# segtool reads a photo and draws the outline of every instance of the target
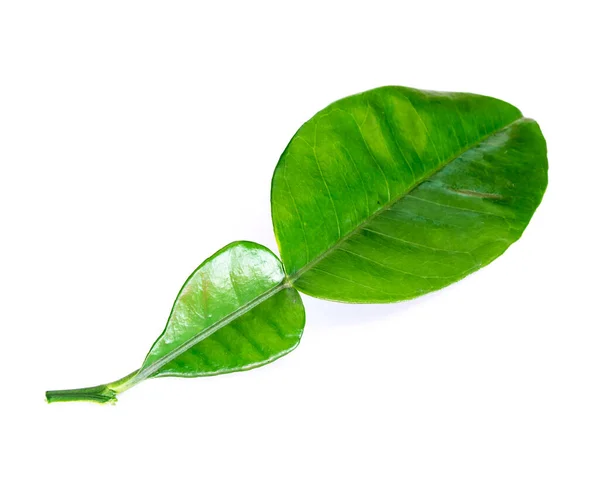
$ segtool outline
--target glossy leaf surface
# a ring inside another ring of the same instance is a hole
[[[116,402],[118,394],[151,377],[170,376],[196,377],[226,373],[251,369],[271,362],[288,353],[298,345],[302,335],[305,322],[304,308],[298,292],[286,283],[282,263],[267,248],[252,242],[235,242],[223,248],[200,265],[186,281],[176,299],[164,331],[154,343],[141,368],[121,379],[108,384],[86,388],[46,391],[47,402],[88,401],[103,403]]]
[[[350,302],[389,302],[408,299],[442,288],[491,262],[520,237],[541,200],[547,184],[547,165],[545,141],[536,122],[523,118],[518,108],[497,99],[471,94],[429,92],[400,87],[383,87],[337,101],[318,113],[299,129],[280,158],[272,182],[272,217],[282,259],[290,279],[299,290],[317,297]]]
[[[281,263],[267,248],[251,242],[236,242],[227,246],[205,261],[186,281],[176,300],[165,329],[150,350],[140,371],[149,377],[166,376],[204,376],[249,369],[271,362],[291,351],[298,345],[303,331],[305,319],[304,309],[298,292],[283,285],[284,275]]]

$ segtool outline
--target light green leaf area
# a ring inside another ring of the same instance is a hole
[[[205,376],[249,369],[269,363],[293,350],[299,343],[305,323],[304,307],[297,291],[284,285],[284,273],[281,263],[266,247],[250,242],[236,242],[227,246],[205,261],[186,281],[177,297],[165,329],[150,350],[138,375],[145,377],[172,376]]]
[[[517,108],[501,100],[473,94],[431,92],[399,87],[383,87],[337,101],[318,113],[299,129],[280,158],[272,182],[272,218],[283,262],[293,285],[301,291],[316,297],[349,302],[390,302],[409,299],[445,287],[484,266],[499,256],[520,237],[541,200],[547,184],[547,158],[545,141],[536,121],[524,118]]]

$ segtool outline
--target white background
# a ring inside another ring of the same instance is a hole
[[[353,2],[45,1],[0,2],[0,305],[1,309],[0,476],[8,478],[202,477],[209,478],[600,478],[600,335],[598,298],[598,84],[598,25],[592,2],[425,2]],[[276,249],[270,221],[269,192],[271,174],[281,152],[298,127],[326,104],[350,94],[388,84],[487,94],[512,102],[540,123],[549,147],[550,177],[548,192],[522,239],[492,265],[449,288],[408,303],[376,306],[335,304],[304,297],[308,322],[300,348],[276,363],[254,371],[204,379],[150,380],[125,393],[115,407],[83,403],[46,405],[43,394],[46,389],[89,386],[114,380],[137,368],[162,328],[175,296],[188,274],[206,257],[232,240],[249,239]]]

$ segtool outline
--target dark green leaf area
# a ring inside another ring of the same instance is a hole
[[[275,171],[272,186],[272,217],[283,261],[295,287],[312,296],[348,302],[389,302],[408,299],[445,287],[489,263],[520,237],[541,199],[547,183],[546,143],[534,120],[524,119],[517,108],[500,100],[471,94],[429,92],[399,87],[384,87],[340,100],[321,111],[301,127],[284,152]]]

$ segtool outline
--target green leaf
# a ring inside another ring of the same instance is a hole
[[[49,402],[76,401],[115,402],[117,393],[121,393],[147,378],[165,376],[183,376],[187,377],[206,376],[250,369],[269,363],[290,352],[299,344],[305,323],[304,307],[298,292],[287,284],[281,263],[267,248],[252,242],[235,242],[220,250],[199,266],[186,281],[176,299],[165,329],[153,345],[140,369],[122,379],[106,385],[72,390],[47,391],[46,396]]]
[[[187,279],[176,300],[165,329],[150,350],[141,368],[118,381],[94,387],[46,392],[47,402],[74,401],[115,402],[118,394],[148,378],[164,376],[205,376],[249,369],[269,363],[293,350],[300,342],[305,320],[304,309],[297,289],[317,297],[350,302],[391,302],[413,298],[451,284],[494,260],[521,236],[542,198],[547,184],[546,143],[536,122],[523,117],[517,108],[501,100],[472,94],[429,92],[400,87],[384,87],[340,100],[325,108],[301,127],[286,148],[276,168],[272,183],[272,218],[284,265],[266,248],[252,242],[235,242],[212,255]]]
[[[305,323],[304,309],[298,292],[284,284],[284,272],[280,261],[265,247],[251,242],[236,242],[225,247],[203,263],[186,281],[176,300],[165,329],[153,345],[145,360],[141,370],[149,376],[204,376],[249,369],[269,363],[293,350],[299,343]]]
[[[337,101],[318,113],[299,129],[281,156],[272,180],[272,218],[283,262],[294,286],[312,296],[348,302],[390,302],[409,299],[444,287],[479,269],[499,256],[520,237],[541,200],[547,184],[546,143],[536,122],[525,118],[517,108],[501,100],[472,94],[431,92],[399,87],[383,87]]]

